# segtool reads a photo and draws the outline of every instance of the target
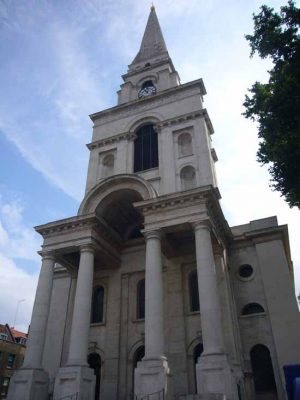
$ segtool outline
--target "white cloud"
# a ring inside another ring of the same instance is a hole
[[[0,196],[0,307],[1,323],[8,323],[12,325],[16,316],[16,328],[26,332],[30,321],[37,283],[40,257],[36,253],[41,244],[41,240],[31,227],[27,227],[23,219],[23,208],[20,201],[5,202]],[[19,304],[19,308],[17,316],[15,315],[18,303],[22,299],[26,300]],[[26,271],[30,265],[31,274]]]
[[[3,202],[0,197],[0,253],[3,257],[7,257],[10,259],[17,259],[21,258],[35,262],[39,262],[39,257],[37,254],[37,250],[39,249],[41,242],[39,235],[30,227],[30,228],[24,225],[22,214],[23,209],[20,202],[14,201],[10,203]]]
[[[7,323],[12,326],[16,316],[16,328],[22,331],[27,332],[30,323],[31,315],[35,294],[38,276],[37,274],[31,275],[27,273],[23,270],[17,267],[13,260],[6,257],[0,254],[0,307],[1,323]],[[25,301],[19,304],[17,316],[16,313],[18,301],[25,298]]]

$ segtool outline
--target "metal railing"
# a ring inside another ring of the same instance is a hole
[[[135,396],[135,400],[165,400],[165,389],[162,389],[162,390],[148,394],[138,398],[139,397]]]

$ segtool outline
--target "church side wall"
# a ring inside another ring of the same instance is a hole
[[[299,345],[300,331],[300,316],[295,297],[293,285],[284,250],[283,244],[281,240],[272,240],[272,241],[261,243],[256,243],[256,249],[263,279],[264,290],[275,343],[282,380],[284,379],[282,367],[287,364],[299,363],[300,357],[300,349]]]
[[[267,346],[270,351],[278,394],[279,398],[285,399],[284,379],[282,367],[286,363],[297,362],[300,358],[298,352],[297,341],[299,337],[298,326],[299,313],[296,306],[287,263],[281,240],[267,241],[261,240],[257,243],[249,242],[239,246],[235,246],[231,253],[230,262],[232,269],[231,277],[235,297],[243,350],[246,377],[252,373],[250,357],[250,351],[254,345],[261,344]],[[244,306],[250,303],[258,303],[265,309],[264,313],[245,315],[241,315]],[[255,271],[250,278],[241,278],[238,273],[239,265],[250,264]]]

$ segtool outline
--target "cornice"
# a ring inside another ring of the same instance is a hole
[[[119,142],[123,140],[130,140],[135,139],[136,135],[132,132],[124,132],[115,135],[108,138],[98,140],[90,143],[86,145],[89,150],[93,150],[93,149],[113,144]]]
[[[289,262],[289,268],[292,269],[291,264],[292,264],[291,257],[289,241],[288,230],[288,225],[281,225],[259,229],[241,233],[241,234],[233,236],[233,240],[232,247],[239,247],[248,243],[248,245],[254,245],[271,241],[278,240],[282,240],[288,262]]]
[[[93,213],[88,215],[77,216],[70,218],[56,221],[46,224],[35,227],[35,230],[42,235],[44,239],[51,237],[69,233],[76,232],[87,229],[95,229],[97,232],[103,239],[117,247],[120,248],[122,240],[117,233],[110,228],[102,218],[100,218]]]
[[[61,233],[61,232],[73,230],[77,230],[82,228],[91,227],[96,224],[95,214],[88,214],[83,216],[77,216],[60,220],[55,221],[45,224],[34,227],[34,229],[44,237],[53,234]]]
[[[209,130],[210,135],[211,134],[215,133],[211,122],[206,109],[203,109],[189,113],[180,115],[160,122],[156,124],[157,129],[160,130],[165,127],[173,126],[174,125],[191,120],[198,118],[204,117],[206,123]]]
[[[200,109],[202,110],[195,111],[190,113],[182,114],[178,116],[168,119],[161,121],[155,125],[155,129],[159,132],[166,127],[172,126],[188,121],[198,118],[204,117],[210,134],[213,134],[214,132],[211,122],[206,109]],[[136,138],[135,132],[130,131],[128,132],[123,132],[107,138],[94,141],[86,145],[89,150],[94,150],[94,149],[113,144],[123,140],[132,140]]]
[[[198,79],[157,93],[156,95],[134,100],[90,115],[91,120],[94,122],[101,119],[105,123],[121,118],[123,114],[127,116],[132,113],[136,114],[140,112],[149,110],[154,107],[160,106],[168,101],[176,101],[182,98],[185,92],[189,91],[198,87],[200,90],[200,94],[202,95],[206,94],[205,88],[202,79]]]
[[[196,200],[204,201],[208,193],[213,188],[210,186],[202,186],[204,187],[194,189],[184,192],[178,192],[160,196],[157,198],[138,202],[134,203],[134,207],[142,211],[144,215],[148,213],[159,211],[161,209],[167,209],[176,208],[180,205],[183,206],[188,203],[193,202]]]

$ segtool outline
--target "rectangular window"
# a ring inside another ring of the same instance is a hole
[[[15,359],[15,355],[10,353],[8,356],[7,361],[7,368],[13,368],[14,363]]]
[[[2,382],[0,381],[1,382],[0,391],[0,396],[5,398],[7,396],[8,390],[10,379],[11,378],[5,377],[3,379],[2,377]]]

